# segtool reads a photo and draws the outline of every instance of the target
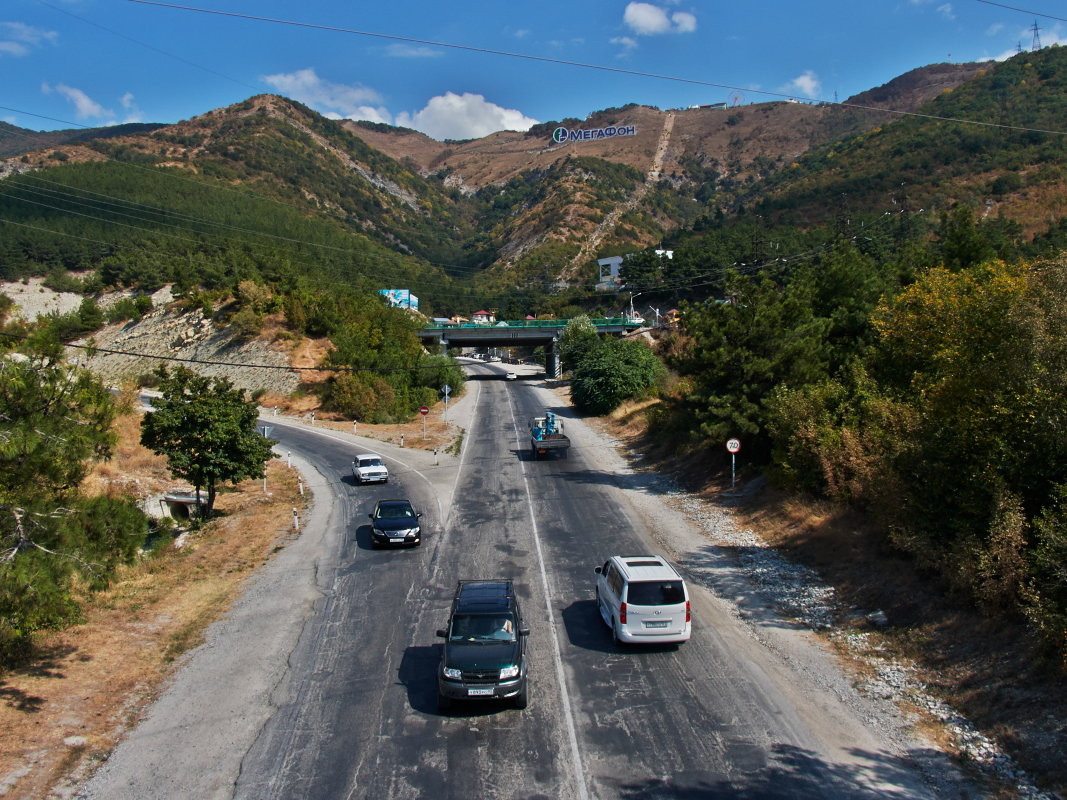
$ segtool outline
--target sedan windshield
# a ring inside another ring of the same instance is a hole
[[[495,642],[515,640],[515,627],[512,618],[508,615],[496,614],[473,614],[465,615],[461,614],[454,617],[449,639],[453,641],[486,641]]]
[[[392,504],[388,505],[380,505],[377,509],[376,518],[383,519],[391,519],[414,518],[415,514],[411,506],[406,504]]]

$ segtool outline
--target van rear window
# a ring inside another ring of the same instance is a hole
[[[630,582],[627,593],[627,603],[634,605],[652,606],[657,605],[670,605],[683,603],[685,599],[682,581],[649,581],[647,582]]]

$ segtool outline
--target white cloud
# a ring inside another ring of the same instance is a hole
[[[664,8],[648,3],[635,1],[628,4],[624,13],[624,22],[636,35],[656,35],[670,33],[689,33],[695,31],[697,27],[697,20],[693,14],[686,12],[675,12],[671,15]]]
[[[936,11],[949,20],[953,20],[956,18],[954,9],[951,3],[941,3],[936,6]],[[937,2],[937,0],[910,0],[912,5],[928,5]]]
[[[58,37],[58,33],[34,27],[18,22],[0,22],[0,55],[9,55],[17,57],[28,55],[32,48],[48,43],[54,43]]]
[[[682,33],[689,33],[694,32],[697,28],[697,21],[695,15],[687,12],[676,12],[670,17],[675,26],[675,32]]]
[[[347,115],[342,115],[335,112],[322,112],[324,116],[330,119],[339,120],[345,119],[366,121],[379,123],[392,124],[392,115],[383,107],[362,106],[351,113]]]
[[[638,41],[631,37],[623,36],[625,37],[615,37],[610,40],[611,44],[619,45],[626,50],[634,50],[638,45]]]
[[[783,87],[782,91],[787,94],[800,95],[809,98],[817,98],[821,92],[821,82],[814,71],[807,70],[799,76],[795,78]]]
[[[990,25],[986,32],[986,36],[994,36],[1000,33],[1000,32],[1005,26],[1001,23],[995,23]]]
[[[143,122],[143,114],[135,102],[133,93],[127,92],[120,97],[119,102],[126,111],[126,116],[121,120],[108,123],[110,124]]]
[[[84,91],[62,84],[58,84],[54,87],[44,82],[41,90],[46,94],[51,94],[53,91],[62,95],[74,106],[76,115],[78,119],[96,118],[109,116],[113,113],[94,101]]]
[[[413,113],[401,112],[394,117],[384,105],[380,93],[368,87],[333,83],[319,77],[313,69],[303,69],[292,73],[263,76],[263,80],[285,95],[309,106],[330,119],[362,120],[409,127],[438,139],[458,139],[477,138],[502,130],[526,130],[538,121],[527,117],[517,110],[503,108],[485,100],[484,96],[466,93],[459,95],[451,92],[432,98],[422,110]]]
[[[440,49],[436,49],[426,46],[419,46],[403,43],[392,43],[385,49],[389,56],[401,58],[435,58],[440,57],[444,54]]]
[[[396,124],[418,130],[437,140],[479,138],[501,130],[525,131],[538,122],[516,110],[504,108],[488,101],[481,95],[469,93],[459,94],[449,92],[432,98],[423,109],[413,114],[402,112],[396,116]]]
[[[368,108],[374,110],[374,104],[380,104],[383,100],[377,91],[364,86],[339,84],[321,79],[313,69],[303,69],[292,73],[263,76],[262,80],[290,98],[309,106],[328,116],[332,115],[336,118],[367,119]]]

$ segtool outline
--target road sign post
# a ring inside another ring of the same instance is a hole
[[[735,462],[736,454],[741,448],[740,440],[731,437],[726,444],[726,448],[731,455],[731,492],[734,491],[736,483],[736,475]]]
[[[423,434],[424,440],[426,437],[426,418],[429,412],[429,408],[423,405],[420,409],[420,414],[422,415],[423,427]]]

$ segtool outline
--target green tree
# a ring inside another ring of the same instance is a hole
[[[801,284],[783,289],[768,279],[744,279],[734,275],[726,282],[731,302],[711,302],[688,308],[684,316],[686,329],[691,341],[687,351],[671,360],[682,376],[691,378],[693,389],[686,401],[704,435],[714,442],[724,442],[731,436],[748,435],[755,446],[747,448],[761,458],[769,453],[769,440],[766,430],[766,401],[778,387],[797,387],[825,379],[828,359],[826,337],[829,321],[813,314],[809,288]]]
[[[560,335],[557,347],[563,366],[564,370],[574,370],[588,354],[594,350],[600,343],[600,337],[590,318],[586,315],[580,315],[569,320]]]
[[[572,397],[577,408],[587,413],[598,415],[608,414],[626,400],[638,397],[652,389],[664,373],[664,368],[657,358],[643,342],[631,339],[615,339],[601,344],[584,356],[572,378]]]
[[[634,290],[655,288],[663,283],[665,264],[670,264],[665,256],[658,255],[654,249],[647,249],[637,253],[626,255],[620,267],[620,276],[626,288]]]
[[[191,482],[198,492],[203,489],[208,493],[203,516],[210,517],[219,484],[264,476],[264,464],[270,459],[272,442],[255,431],[258,412],[255,402],[247,401],[243,390],[235,389],[228,379],[203,377],[182,366],[170,372],[164,365],[157,370],[161,397],[154,402],[155,410],[144,417],[140,442],[155,452],[167,457],[171,472]]]
[[[111,427],[116,411],[110,392],[89,372],[63,363],[53,343],[34,347],[32,354],[10,353],[0,358],[0,536],[0,661],[6,661],[26,651],[38,629],[59,627],[78,617],[79,609],[73,593],[74,583],[94,589],[106,584],[115,566],[132,559],[146,532],[145,516],[128,500],[100,497],[87,500],[78,488],[93,461],[109,457],[114,440]]]
[[[935,248],[945,267],[952,270],[966,269],[993,258],[996,254],[995,250],[980,230],[972,210],[964,206],[958,206],[950,212],[942,212]]]

